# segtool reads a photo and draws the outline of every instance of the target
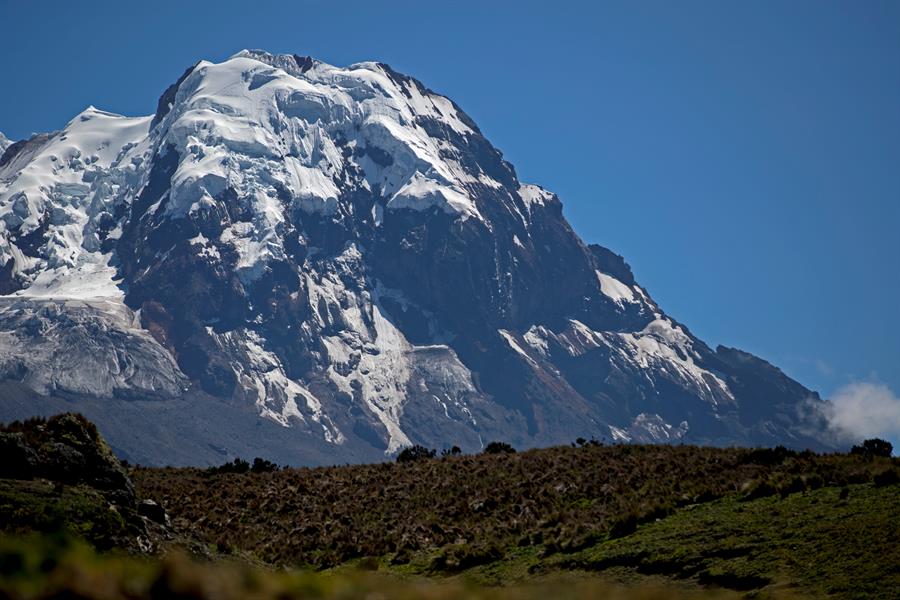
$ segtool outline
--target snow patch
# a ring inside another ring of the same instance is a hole
[[[683,438],[687,434],[689,427],[687,421],[683,421],[676,427],[666,422],[660,415],[656,414],[640,413],[633,421],[628,430],[633,441],[644,443],[666,443],[676,441]]]
[[[109,299],[124,303],[124,292],[117,286],[116,269],[108,265],[110,254],[93,257],[80,256],[80,263],[71,268],[59,267],[39,272],[34,278],[30,286],[15,292],[9,296],[22,298],[67,299],[79,299],[83,300],[96,299]]]
[[[522,184],[518,191],[520,196],[530,212],[533,206],[542,206],[548,203],[554,198],[554,194],[544,189],[537,185],[529,184]]]
[[[625,359],[642,369],[649,371],[658,370],[671,371],[672,376],[690,384],[700,396],[715,406],[721,401],[733,401],[734,397],[727,385],[720,377],[696,364],[695,360],[701,357],[693,347],[693,341],[680,326],[676,326],[668,318],[657,318],[646,326],[641,332],[608,334],[624,342],[624,346],[614,344]]]
[[[509,345],[513,350],[524,358],[531,365],[536,368],[538,367],[536,362],[521,346],[513,334],[506,330],[500,329],[498,331],[502,337],[506,340]]]
[[[631,438],[625,430],[615,426],[609,425],[608,427],[614,442],[624,442],[626,443],[631,441]]]
[[[261,417],[271,420],[284,427],[291,427],[297,424],[302,425],[315,435],[321,435],[326,442],[333,444],[343,444],[346,438],[324,410],[321,402],[301,382],[287,378],[283,365],[277,355],[265,349],[265,339],[252,330],[240,329],[216,335],[211,328],[207,328],[208,333],[222,344],[243,353],[245,360],[234,365],[245,388],[256,394],[256,407]]]
[[[617,279],[598,270],[595,272],[601,288],[602,293],[611,299],[621,307],[626,303],[633,303],[636,302],[633,290]]]
[[[68,298],[108,297],[120,295],[112,278],[114,270],[108,267],[110,255],[102,253],[100,235],[103,224],[112,219],[118,205],[131,199],[142,174],[140,167],[148,152],[147,138],[151,117],[127,118],[90,107],[70,121],[63,130],[52,135],[33,138],[14,159],[0,169],[0,265],[13,261],[12,270],[23,282],[26,289],[19,295]],[[41,249],[38,257],[26,257],[16,245],[16,239],[43,229]]]
[[[547,340],[549,332],[547,329],[541,326],[531,326],[523,336],[523,338],[528,345],[544,357],[547,357],[549,352]]]

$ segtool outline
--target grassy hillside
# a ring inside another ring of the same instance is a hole
[[[574,552],[607,538],[631,534],[637,524],[665,517],[677,509],[728,496],[752,498],[871,481],[876,474],[894,469],[889,459],[866,459],[845,455],[823,456],[779,450],[756,450],[658,446],[589,446],[535,450],[522,453],[450,457],[405,463],[288,470],[256,475],[215,474],[195,469],[136,469],[131,473],[141,494],[161,502],[170,511],[175,529],[202,540],[224,552],[238,553],[270,565],[330,567],[364,556],[388,557],[392,564],[404,564],[416,555],[439,552],[432,570],[451,573],[476,564],[500,560],[510,548],[539,547],[543,553]]]
[[[741,590],[749,590],[769,586],[792,586],[819,598],[834,595],[841,597],[896,598],[900,592],[900,528],[896,521],[900,513],[900,485],[878,486],[863,484],[840,489],[831,487],[780,497],[770,497],[749,502],[731,498],[677,512],[670,517],[638,529],[633,535],[589,548],[569,556],[557,556],[538,568],[548,570],[557,568],[595,571],[624,566],[638,573],[658,573]]]
[[[114,554],[98,555],[86,546],[56,538],[0,539],[0,597],[49,599],[63,597],[103,600],[172,598],[269,599],[311,598],[338,599],[382,597],[404,599],[510,599],[575,598],[647,599],[764,597],[769,598],[895,598],[900,585],[897,567],[897,527],[890,527],[900,508],[899,486],[849,485],[845,497],[837,487],[747,501],[730,498],[678,510],[669,517],[640,526],[633,534],[600,542],[578,552],[545,555],[537,548],[512,548],[501,560],[471,568],[459,575],[435,576],[425,555],[405,565],[391,565],[389,560],[356,560],[323,572],[303,570],[273,570],[233,558],[199,562],[172,551],[160,559],[137,559]]]
[[[82,538],[101,549],[122,548],[138,549],[138,538],[147,536],[146,527],[137,514],[137,500],[131,480],[93,424],[79,415],[63,414],[49,419],[37,418],[0,427],[0,533],[19,534],[32,532],[63,533]]]
[[[83,598],[361,598],[374,591],[391,598],[688,597],[896,597],[900,570],[900,463],[868,453],[821,455],[777,449],[721,449],[680,446],[582,446],[471,456],[424,457],[410,462],[309,469],[271,470],[274,465],[259,462],[255,471],[132,468],[124,472],[92,429],[73,416],[0,429],[0,442],[19,453],[18,467],[1,472],[0,489],[0,597],[49,598],[64,592]],[[156,500],[169,514],[146,513],[142,498]]]

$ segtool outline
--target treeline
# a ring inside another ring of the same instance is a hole
[[[255,457],[252,463],[240,458],[235,458],[231,461],[219,466],[207,468],[204,472],[210,475],[230,473],[242,474],[249,473],[267,473],[289,468],[289,465],[280,466],[266,459]],[[440,451],[417,444],[403,448],[395,458],[397,463],[408,463],[416,461],[459,456],[463,454],[462,450],[456,445]],[[771,448],[759,448],[749,452],[750,461],[769,465],[779,464],[788,458],[797,456],[801,453],[782,446]],[[878,457],[891,457],[893,450],[891,442],[878,438],[872,438],[852,447],[850,454],[869,458]],[[515,454],[517,449],[505,442],[494,441],[485,445],[480,454]],[[570,446],[586,448],[604,446],[601,441],[579,437]]]
[[[403,463],[436,458],[438,454],[437,449],[431,449],[421,445],[415,445],[404,448],[400,451],[396,458],[396,462]],[[517,452],[509,443],[492,441],[483,447],[482,454],[513,454]],[[457,445],[439,452],[441,457],[459,456],[463,453]]]
[[[206,473],[211,475],[216,474],[235,473],[239,474],[252,473],[264,473],[273,472],[288,468],[288,465],[280,466],[273,462],[256,456],[251,463],[240,458],[236,458],[220,466],[212,467],[205,470]]]

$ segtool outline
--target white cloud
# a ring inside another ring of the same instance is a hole
[[[877,437],[897,439],[900,435],[900,399],[886,385],[875,383],[860,382],[847,385],[835,391],[830,399],[824,403],[821,409],[831,431],[838,439],[848,442],[857,442],[868,438]]]

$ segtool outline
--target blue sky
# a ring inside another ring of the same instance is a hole
[[[689,2],[350,2],[115,2],[55,3],[0,0],[4,47],[0,57],[0,129],[13,139],[60,127],[88,104],[128,115],[153,113],[159,94],[197,59],[223,59],[244,47],[308,54],[334,64],[380,59],[456,100],[516,167],[521,180],[541,184],[561,195],[567,216],[585,241],[601,243],[626,256],[639,278],[667,311],[712,345],[722,343],[754,352],[825,395],[852,381],[879,382],[900,393],[900,115],[900,1]]]

